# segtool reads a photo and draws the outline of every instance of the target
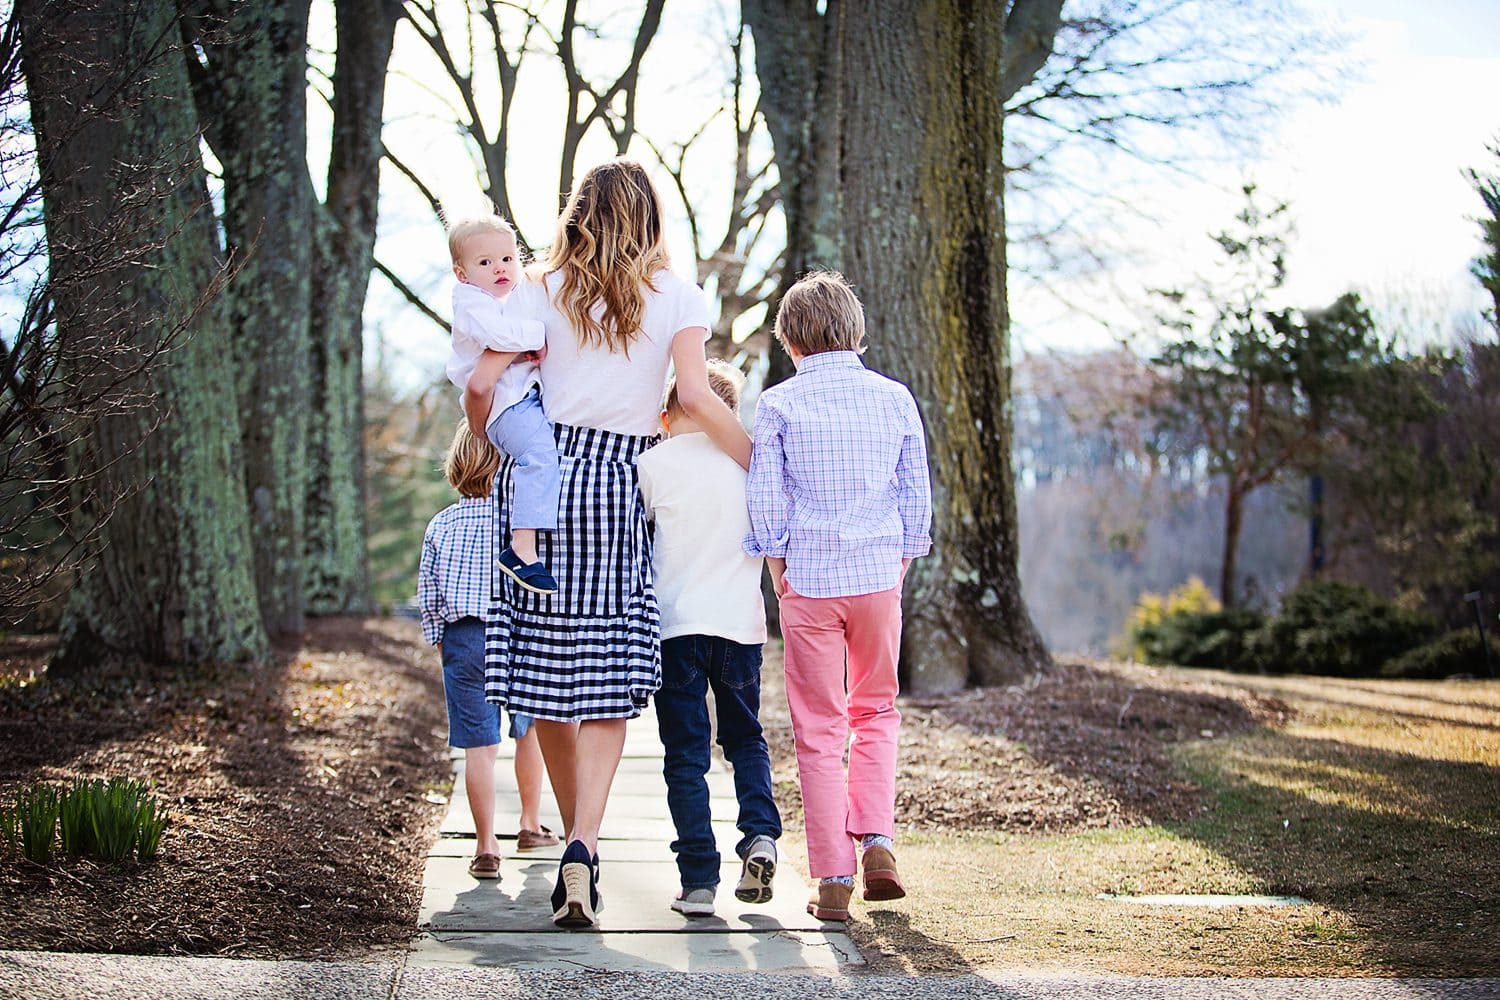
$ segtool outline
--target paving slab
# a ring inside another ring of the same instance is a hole
[[[699,973],[752,971],[757,974],[809,974],[839,975],[845,965],[862,965],[864,961],[844,933],[790,932],[777,933],[704,932],[687,934],[661,933],[435,933],[408,959],[408,970],[463,965],[506,968],[521,971],[556,969],[561,965],[586,970],[626,973],[671,970]]]
[[[673,859],[669,840],[615,839],[601,838],[604,857],[611,862],[628,863],[642,861],[669,861]],[[440,838],[430,846],[427,857],[462,857],[466,859],[473,856],[475,842],[472,835],[454,835]],[[513,835],[500,837],[502,856],[518,859],[535,859],[559,861],[564,845],[521,852]],[[741,834],[735,827],[722,823],[714,823],[713,827],[719,851],[726,859],[733,858]]]
[[[600,837],[602,907],[598,928],[566,932],[552,926],[550,900],[562,847],[520,853],[513,839],[502,839],[501,879],[477,882],[466,871],[474,846],[474,828],[465,792],[462,753],[453,754],[454,787],[439,836],[428,851],[419,924],[424,932],[410,950],[408,974],[480,965],[497,974],[518,970],[582,970],[639,975],[659,970],[829,976],[863,960],[842,926],[822,923],[806,913],[809,885],[795,870],[792,859],[782,857],[772,902],[757,907],[734,900],[732,889],[740,873],[734,850],[741,836],[733,824],[738,812],[731,771],[717,758],[708,776],[714,831],[724,861],[716,916],[690,919],[669,909],[680,882],[669,845],[675,837],[661,771],[662,752],[650,712],[627,729],[625,752],[612,789]],[[520,824],[509,742],[497,769],[496,827],[504,836]],[[543,796],[543,823],[560,829],[550,787]]]
[[[627,747],[627,753],[623,755],[619,767],[619,772],[661,773],[663,750],[659,744],[653,749],[638,747]],[[497,759],[500,763],[500,770],[513,770],[515,743],[507,738],[499,747]],[[456,763],[461,763],[465,757],[462,749],[450,748],[449,758]]]
[[[660,794],[665,797],[667,787],[660,766],[648,768],[619,769],[614,784],[635,794]],[[712,795],[734,798],[734,785],[732,773],[716,767],[704,777]],[[517,794],[518,787],[513,768],[502,762],[497,762],[495,781],[497,796],[503,797]],[[462,761],[454,762],[455,795],[466,795],[463,777],[465,765]],[[543,795],[547,800],[552,798],[551,786],[544,783]],[[637,758],[636,764],[651,763],[646,758]]]
[[[601,840],[646,839],[666,844],[675,838],[675,828],[668,817],[634,817],[611,810],[606,814],[601,831]],[[452,811],[445,818],[440,828],[440,837],[475,837],[475,830],[472,816],[465,807],[462,811]],[[510,808],[497,809],[495,820],[497,831],[512,837],[519,824],[519,812]],[[556,816],[543,811],[543,823],[554,830],[561,830],[561,824]]]
[[[1128,895],[1109,893],[1098,893],[1096,899],[1127,904],[1164,907],[1227,908],[1244,907],[1293,907],[1314,905],[1307,898],[1293,896],[1197,894]]]
[[[604,905],[599,915],[599,931],[702,933],[732,931],[773,933],[791,930],[820,931],[834,929],[805,912],[809,889],[796,872],[785,866],[777,875],[774,900],[758,906],[735,900],[731,890],[739,875],[739,863],[723,865],[715,917],[688,918],[668,908],[679,884],[675,863],[669,860],[615,863],[603,860],[599,888]],[[500,880],[480,882],[468,875],[466,858],[429,858],[426,866],[419,925],[431,931],[540,932],[551,934],[568,934],[552,926],[550,896],[556,882],[557,862],[540,859],[503,859]]]

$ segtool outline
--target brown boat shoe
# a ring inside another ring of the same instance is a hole
[[[500,855],[492,853],[483,853],[474,857],[468,868],[469,875],[477,879],[500,879],[500,866],[501,860]]]
[[[890,850],[881,846],[873,846],[864,850],[861,863],[864,885],[863,898],[868,901],[885,901],[905,898],[906,892],[898,874],[894,855]]]
[[[541,826],[539,830],[521,829],[517,835],[517,848],[520,852],[559,845],[559,840],[548,827]]]
[[[849,902],[853,892],[853,887],[835,883],[819,883],[807,906],[807,912],[817,919],[825,921],[846,922],[850,919]]]

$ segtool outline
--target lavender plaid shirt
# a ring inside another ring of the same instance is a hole
[[[419,568],[417,593],[424,639],[434,645],[442,641],[445,624],[470,615],[484,620],[490,607],[490,562],[493,498],[466,497],[436,514],[426,528]]]
[[[914,400],[905,385],[866,369],[856,352],[838,351],[805,357],[796,376],[763,392],[757,406],[747,499],[752,531],[743,541],[746,553],[786,559],[788,584],[799,594],[810,597],[851,596],[888,590],[899,584],[901,559],[922,556],[930,549],[931,497],[923,426]]]

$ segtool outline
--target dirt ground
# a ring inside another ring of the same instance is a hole
[[[45,677],[50,641],[17,637],[0,646],[0,799],[28,780],[123,776],[151,781],[172,815],[157,862],[112,868],[77,859],[43,869],[16,858],[0,860],[0,948],[304,958],[355,957],[409,941],[416,923],[423,859],[442,807],[426,798],[448,774],[440,672],[411,621],[336,619],[314,622],[300,647],[283,649],[270,666],[221,668],[194,675],[113,665],[68,683]]]

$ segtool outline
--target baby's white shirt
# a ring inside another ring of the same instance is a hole
[[[660,607],[663,639],[687,635],[717,636],[746,645],[765,643],[767,637],[765,608],[761,588],[761,558],[745,554],[740,541],[750,531],[746,502],[746,472],[704,433],[694,432],[671,438],[642,453],[637,461],[640,488],[649,516],[656,521],[653,563],[656,591]]]
[[[461,404],[464,390],[484,350],[488,349],[502,352],[522,352],[542,349],[545,343],[545,328],[541,321],[507,314],[504,301],[470,284],[457,282],[452,293],[453,320],[450,355],[446,367],[447,378],[460,390]],[[539,365],[530,361],[518,361],[506,369],[497,382],[494,397],[486,422],[487,427],[502,412],[522,399],[532,387],[541,384]]]

